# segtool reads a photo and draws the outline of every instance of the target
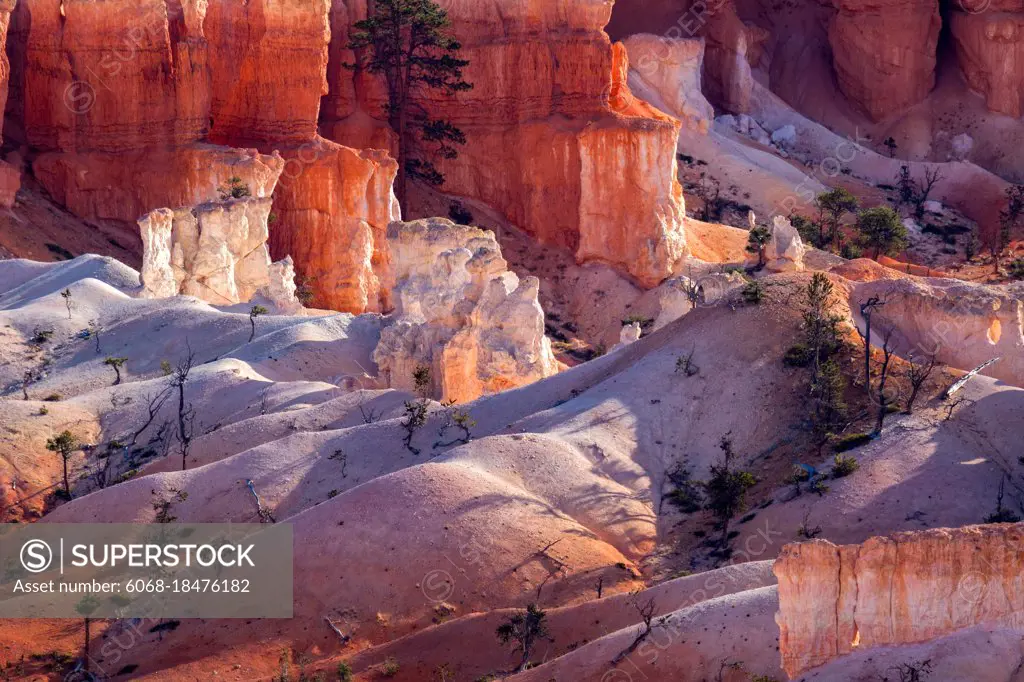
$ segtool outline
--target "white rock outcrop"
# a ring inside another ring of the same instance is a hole
[[[294,269],[290,262],[271,263],[267,244],[271,198],[244,198],[173,210],[166,208],[157,209],[138,220],[144,248],[142,272],[143,298],[162,298],[181,294],[195,297],[215,305],[233,305],[251,300],[259,292],[283,312],[295,312],[300,306],[295,296]]]
[[[611,352],[619,350],[635,343],[642,337],[642,328],[640,322],[633,322],[622,326],[620,333],[619,342],[611,348]]]
[[[951,279],[906,278],[858,283],[851,293],[850,306],[854,310],[871,297],[877,296],[886,301],[873,319],[874,329],[892,328],[898,331],[899,346],[896,350],[904,356],[912,353],[918,358],[934,355],[938,361],[960,370],[970,370],[994,358],[1002,358],[981,373],[1024,388],[1024,283],[992,286]]]
[[[765,249],[766,269],[775,272],[783,272],[802,271],[804,267],[804,258],[806,250],[798,231],[792,225],[788,218],[778,215],[774,217],[770,228],[771,238]]]
[[[653,330],[657,331],[690,312],[694,308],[691,296],[692,282],[688,277],[678,276],[669,279],[659,286],[658,298],[659,302],[659,311],[654,323]]]
[[[682,39],[646,34],[638,34],[627,37],[624,42],[630,62],[629,85],[633,91],[666,113],[680,120],[688,129],[707,133],[714,115],[714,109],[702,93],[701,80],[705,50],[704,38]]]
[[[392,388],[413,389],[413,374],[419,366],[431,367],[431,395],[440,400],[470,401],[480,396],[518,387],[554,374],[559,370],[548,339],[544,334],[544,313],[538,301],[539,281],[535,276],[521,279],[509,270],[493,233],[438,218],[392,223],[386,232],[391,255],[391,289],[395,307],[390,323],[385,327],[373,356],[381,375]]]

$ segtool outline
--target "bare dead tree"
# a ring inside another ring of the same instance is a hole
[[[908,357],[909,364],[908,371],[908,377],[911,387],[905,410],[906,414],[912,414],[914,404],[921,389],[930,376],[938,365],[937,359],[935,355],[929,355],[922,361],[918,363],[913,354]]]
[[[949,401],[947,405],[947,413],[945,421],[950,421],[956,408],[969,400],[965,397],[961,397],[954,400]]]
[[[885,392],[887,380],[891,367],[891,362],[894,354],[893,345],[894,328],[888,328],[883,335],[883,361],[880,370],[879,382],[877,391],[878,403],[878,412],[875,433],[880,434],[883,428],[885,418],[888,412],[890,401]]]
[[[612,664],[616,665],[637,649],[637,648],[650,634],[652,630],[654,617],[657,611],[657,604],[654,598],[652,597],[643,602],[640,601],[640,592],[638,591],[631,595],[631,601],[633,606],[639,614],[642,623],[632,643],[612,660]]]
[[[341,464],[341,472],[342,478],[347,478],[347,454],[342,449],[338,449],[327,459],[339,461]]]
[[[876,309],[885,305],[887,303],[878,296],[872,296],[865,302],[860,305],[860,313],[865,322],[864,347],[865,389],[870,399],[872,390],[871,383],[871,373],[870,369],[871,361],[871,344],[870,344],[873,314]]]
[[[142,433],[153,424],[171,393],[173,386],[167,385],[157,395],[147,394],[145,397],[145,409],[147,416],[145,420],[142,424],[131,436],[130,445],[134,447]]]
[[[725,672],[731,670],[743,670],[743,666],[741,662],[734,661],[722,660],[720,662],[719,668],[714,682],[725,682]]]
[[[185,389],[191,372],[195,364],[195,354],[186,340],[187,354],[172,371],[170,385],[178,393],[177,426],[177,431],[183,471],[187,470],[187,457],[194,434],[195,410],[191,403],[186,402]]]
[[[90,321],[89,331],[95,342],[95,351],[97,355],[101,353],[101,335],[102,327],[98,320],[94,319]]]
[[[915,216],[920,219],[924,214],[924,205],[927,201],[934,187],[942,177],[938,166],[931,168],[926,168],[923,177],[916,182],[916,191],[914,196],[915,212]]]
[[[257,509],[257,513],[260,523],[277,523],[270,509],[263,506],[261,499],[256,491],[254,482],[250,479],[247,479],[246,484],[255,501]]]
[[[23,377],[22,386],[23,400],[27,401],[29,400],[28,387],[32,384],[39,380],[41,374],[38,369],[33,368],[25,371]]]
[[[352,636],[344,634],[338,626],[332,621],[330,617],[324,615],[324,620],[335,634],[337,635],[340,640],[342,644],[347,644],[351,637]]]
[[[684,293],[692,306],[695,307],[700,303],[700,284],[694,277],[692,267],[689,266],[686,280],[683,284]]]
[[[596,582],[596,588],[597,598],[600,599],[602,598],[604,582],[604,577],[600,576]]]

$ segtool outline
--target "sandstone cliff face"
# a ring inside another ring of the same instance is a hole
[[[144,297],[159,298],[185,294],[218,305],[231,305],[251,300],[258,293],[265,295],[284,312],[292,312],[298,308],[294,284],[286,281],[289,274],[294,275],[290,261],[271,265],[267,243],[271,200],[267,198],[246,198],[175,210],[157,209],[138,220],[145,249],[141,274]]]
[[[979,624],[1002,626],[1024,632],[1024,524],[927,530],[870,539],[860,545],[837,546],[822,539],[784,547],[773,569],[778,578],[780,647],[784,669],[791,678],[859,648],[922,642]]]
[[[923,99],[933,88],[935,81],[936,51],[941,23],[938,3],[933,0],[832,0],[837,12],[829,24],[828,35],[833,53],[833,63],[840,88],[846,96],[876,121],[899,113]]]
[[[717,0],[710,12],[704,34],[707,45],[704,60],[705,92],[714,104],[734,114],[749,112],[753,78],[750,67],[754,55],[759,53],[759,44],[768,37],[763,31],[746,25],[739,18],[734,3],[728,0]]]
[[[983,95],[990,110],[1016,117],[1022,116],[1022,99],[1024,95],[1024,4],[1012,0],[1008,2],[996,2],[992,8],[987,3],[977,9],[969,3],[963,3],[965,11],[952,11],[950,24],[956,47],[959,65],[969,86]]]
[[[887,302],[875,316],[875,329],[894,327],[904,347],[898,350],[903,353],[913,352],[917,358],[934,353],[939,361],[959,369],[970,370],[996,357],[1001,357],[1000,361],[985,370],[985,374],[1024,388],[1024,284],[995,287],[941,279],[904,279],[867,282],[856,286],[851,297],[851,308],[856,310],[860,303],[873,296],[879,296]]]
[[[211,129],[209,138],[215,142],[240,146],[308,142],[316,133],[321,97],[327,93],[326,73],[328,53],[330,0],[253,0],[241,3],[216,0],[209,3],[204,29],[210,43]]]
[[[510,0],[458,1],[445,4],[470,65],[464,76],[476,87],[453,98],[432,95],[426,103],[432,114],[449,119],[466,132],[467,142],[456,159],[438,164],[447,181],[443,189],[482,201],[500,210],[508,219],[544,243],[573,250],[581,262],[597,260],[616,265],[648,287],[667,277],[682,248],[682,195],[673,171],[679,123],[654,112],[629,106],[627,101],[610,102],[619,81],[625,89],[625,50],[614,50],[604,30],[613,3],[603,0],[577,0],[561,3],[527,3]],[[323,129],[341,144],[362,145],[381,136],[370,122],[382,118],[383,92],[379,85],[359,74],[332,69],[331,96],[326,99],[329,122]],[[365,16],[365,3],[357,0],[333,12],[335,32],[340,35],[348,28],[338,25]],[[348,60],[343,42],[332,41],[332,63]],[[625,239],[626,224],[635,236]]]
[[[549,341],[544,335],[544,314],[538,301],[539,282],[534,276],[521,280],[508,269],[493,233],[439,219],[428,219],[407,223],[393,222],[386,231],[392,258],[391,268],[395,313],[389,326],[385,327],[373,357],[389,387],[412,390],[413,374],[419,365],[431,367],[432,396],[442,400],[469,401],[483,395],[518,387],[558,372]]]
[[[84,218],[129,221],[162,206],[193,206],[217,200],[217,188],[237,176],[257,198],[275,196],[272,248],[280,259],[292,253],[301,278],[312,283],[318,305],[354,312],[382,310],[388,300],[378,281],[387,264],[384,231],[390,221],[399,217],[390,190],[396,167],[382,153],[347,149],[317,137],[321,98],[326,94],[331,0],[266,0],[209,2],[205,0],[108,0],[24,0],[15,28],[22,54],[18,87],[25,141],[41,152],[33,167],[45,189],[72,212]]]
[[[381,285],[381,278],[387,276],[389,258],[386,234],[388,223],[402,218],[392,190],[398,164],[385,152],[378,150],[358,151],[318,138],[313,143],[286,150],[284,170],[274,196],[274,212],[277,218],[271,230],[270,246],[275,257],[292,256],[301,279],[309,283],[314,294],[312,306],[356,313],[385,311],[390,308],[389,290]]]
[[[673,39],[647,34],[629,36],[624,42],[629,58],[629,85],[634,92],[666,113],[678,119],[690,130],[707,132],[714,117],[714,109],[704,96],[701,87],[701,76],[706,45],[703,39]]]
[[[199,138],[208,124],[209,105],[205,39],[199,29],[205,2],[168,3],[164,0],[142,0],[133,3],[93,2],[86,0],[23,0],[17,30],[24,33],[25,62],[22,68],[23,121],[27,143],[40,150],[85,151],[119,151],[186,144]]]
[[[35,162],[36,175],[49,192],[80,217],[131,221],[159,206],[192,205],[217,198],[215,188],[233,174],[248,182],[256,196],[268,195],[273,188],[266,178],[280,172],[271,158],[204,144],[211,119],[210,48],[204,28],[208,13],[206,0],[142,0],[138,2],[93,2],[89,0],[23,0],[12,29],[23,52],[17,89],[21,100],[20,117],[26,143],[43,152]],[[240,36],[234,36],[240,52],[225,62],[246,63],[242,56],[253,50]],[[215,17],[237,3],[216,3]],[[254,106],[266,107],[271,98]]]
[[[33,166],[36,176],[54,198],[72,212],[82,217],[132,222],[155,207],[193,205],[218,199],[217,189],[231,177],[238,177],[256,197],[270,197],[284,168],[284,159],[278,154],[261,154],[254,150],[236,149],[199,143],[177,149],[110,153],[49,153],[38,156]]]

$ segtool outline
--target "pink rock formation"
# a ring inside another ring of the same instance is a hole
[[[396,165],[380,152],[357,152],[316,137],[321,97],[327,93],[330,0],[262,0],[226,2],[158,0],[94,2],[87,0],[26,0],[18,21],[22,79],[18,86],[26,142],[43,152],[34,163],[35,174],[50,194],[74,213],[85,218],[130,221],[161,206],[195,206],[218,199],[217,188],[235,176],[257,197],[270,197],[279,176],[272,244],[279,259],[292,254],[301,277],[313,284],[316,305],[357,312],[382,310],[389,303],[377,280],[388,264],[383,234],[388,223],[399,216],[390,191]],[[236,147],[255,147],[267,154]]]
[[[395,314],[383,332],[373,358],[390,387],[413,390],[413,374],[419,366],[431,367],[433,397],[461,402],[527,384],[558,372],[558,366],[544,332],[544,313],[538,301],[539,281],[534,276],[521,279],[509,271],[493,233],[437,218],[404,223],[393,222],[386,232],[393,258],[392,267]]]
[[[1020,571],[1024,555],[1024,525],[1003,524],[902,533],[870,539],[860,545],[837,546],[822,539],[784,547],[773,569],[778,578],[780,643],[783,667],[791,678],[859,648],[923,642],[978,624],[1002,626],[1024,632],[1024,580]]]
[[[802,271],[804,267],[804,257],[806,250],[799,233],[792,225],[789,219],[784,216],[773,216],[773,221],[769,229],[771,238],[765,249],[766,266],[769,271],[778,272]]]
[[[679,124],[648,107],[640,106],[631,95],[615,98],[614,92],[627,92],[625,49],[613,48],[604,30],[612,4],[603,0],[579,0],[563,3],[521,3],[504,0],[449,5],[454,31],[464,46],[463,56],[471,62],[465,75],[476,87],[456,97],[435,96],[427,103],[432,114],[447,118],[464,130],[468,140],[457,159],[439,163],[447,179],[444,190],[484,201],[544,243],[571,249],[580,261],[603,261],[622,268],[648,287],[667,277],[684,250],[682,193],[675,179],[675,150]],[[328,134],[343,144],[360,145],[381,137],[370,120],[380,120],[383,103],[381,87],[362,75],[332,70],[331,90],[339,94],[327,98]],[[344,35],[342,24],[366,15],[362,2],[349,3],[346,17],[336,7],[334,15],[335,34]],[[344,42],[332,41],[332,63],[347,60]]]
[[[204,29],[210,44],[211,141],[234,145],[251,145],[301,143],[311,140],[316,132],[321,97],[327,93],[326,73],[330,30],[329,20],[330,0],[252,0],[243,3],[216,1],[209,3]]]
[[[837,12],[830,22],[828,34],[833,53],[833,63],[840,88],[846,96],[876,121],[897,114],[920,101],[930,92],[935,82],[936,51],[941,23],[938,3],[931,0],[832,0]]]
[[[706,42],[704,61],[705,92],[713,103],[731,113],[745,113],[749,111],[753,77],[750,69],[752,58],[760,52],[759,43],[768,37],[763,30],[748,26],[737,15],[734,3],[728,0],[718,0],[708,14],[708,20],[703,32]]]
[[[386,234],[388,223],[401,217],[392,189],[398,165],[387,153],[379,150],[358,151],[318,138],[311,143],[286,150],[287,161],[274,198],[275,222],[271,231],[271,249],[275,257],[292,256],[301,280],[309,283],[314,293],[312,306],[356,313],[387,310],[390,306],[389,291],[381,286],[381,278],[386,276],[389,258]]]
[[[1024,284],[1001,286],[988,286],[951,279],[907,279],[883,280],[856,285],[851,296],[851,309],[855,309],[873,295],[887,300],[874,319],[874,329],[895,328],[902,346],[899,350],[905,355],[912,352],[919,358],[933,353],[940,362],[962,370],[970,370],[996,357],[1002,359],[985,370],[985,374],[1024,388]]]
[[[51,153],[40,155],[33,164],[36,176],[56,200],[78,216],[132,222],[155,207],[193,205],[218,199],[217,189],[233,177],[238,177],[257,198],[270,196],[285,165],[279,154],[265,155],[254,150],[236,149],[198,143],[177,149],[112,153]]]
[[[1024,95],[1024,3],[1010,0],[995,3],[990,7],[988,2],[977,9],[971,4],[964,2],[964,11],[951,11],[950,26],[955,43],[960,67],[969,86],[983,95],[990,110],[1016,117],[1022,116],[1022,99]]]

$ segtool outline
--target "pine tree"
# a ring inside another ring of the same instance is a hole
[[[441,185],[445,179],[433,163],[423,157],[426,147],[444,159],[455,159],[458,153],[456,146],[465,143],[465,134],[448,120],[432,118],[421,102],[426,90],[436,90],[448,95],[470,90],[473,85],[464,81],[462,70],[469,62],[458,57],[462,46],[450,33],[451,22],[446,11],[431,0],[376,0],[367,19],[357,22],[349,46],[359,55],[354,68],[363,68],[372,73],[384,75],[387,87],[389,124],[398,136],[398,174],[395,184],[396,195],[401,205],[406,206],[408,178],[418,179],[433,185]]]
[[[749,231],[746,252],[757,255],[758,259],[757,268],[763,268],[765,264],[765,251],[772,238],[771,232],[766,228],[762,226],[755,226]]]
[[[874,250],[875,261],[882,255],[895,255],[906,249],[908,245],[908,233],[899,216],[892,208],[879,206],[863,211],[858,215],[858,228],[861,234],[865,246]]]

